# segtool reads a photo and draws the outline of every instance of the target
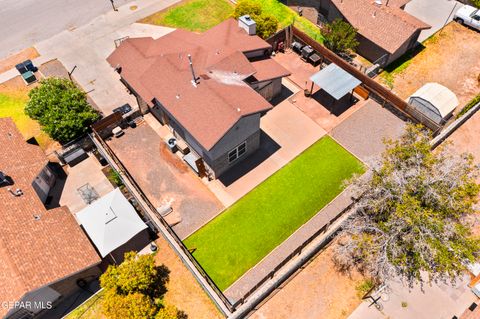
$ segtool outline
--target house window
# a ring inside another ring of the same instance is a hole
[[[228,157],[229,163],[232,163],[246,153],[246,141],[244,142],[236,147],[236,148],[232,150],[228,153]]]

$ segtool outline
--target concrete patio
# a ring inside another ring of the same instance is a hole
[[[273,58],[292,73],[288,78],[301,89],[288,100],[314,121],[327,132],[329,132],[352,114],[364,106],[366,102],[355,95],[348,94],[338,101],[319,88],[310,81],[310,77],[321,69],[320,67],[312,65],[302,60],[298,54],[288,49],[285,53],[279,53]],[[307,98],[304,94],[305,89],[311,91],[312,95]]]
[[[121,138],[113,138],[107,142],[117,156],[155,207],[170,206],[174,209],[166,218],[180,238],[184,239],[190,234],[223,210],[223,206],[202,182],[184,162],[170,151],[157,131],[145,122],[132,129],[127,129]]]
[[[90,155],[89,157],[73,167],[64,167],[67,174],[66,180],[59,201],[60,205],[68,207],[73,214],[77,213],[88,205],[82,198],[77,190],[88,183],[93,188],[100,197],[112,191],[114,188],[102,171],[102,167],[94,156]]]

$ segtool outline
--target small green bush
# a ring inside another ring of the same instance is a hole
[[[475,97],[468,103],[467,104],[460,112],[457,116],[458,119],[460,117],[466,113],[478,103],[480,102],[480,93]]]
[[[244,15],[249,15],[256,23],[256,29],[257,35],[264,39],[268,38],[272,35],[277,31],[279,22],[277,18],[273,15],[268,13],[263,12],[262,7],[260,4],[251,0],[240,0],[237,4],[233,13],[233,17],[237,19]]]
[[[373,280],[369,279],[366,279],[364,280],[356,286],[357,294],[358,297],[361,298],[371,290],[374,286],[374,284]]]

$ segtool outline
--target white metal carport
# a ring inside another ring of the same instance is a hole
[[[313,90],[313,84],[317,85],[331,96],[338,101],[347,94],[351,92],[358,86],[361,84],[361,81],[356,78],[349,73],[333,63],[328,65],[328,66],[311,76],[310,79],[312,81],[311,94]]]
[[[122,193],[118,187],[106,195],[95,201],[85,208],[76,214],[77,219],[83,227],[94,244],[103,258],[127,242],[142,231],[147,228],[146,224],[143,222],[135,210]]]

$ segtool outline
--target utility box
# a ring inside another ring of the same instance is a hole
[[[243,15],[245,16],[241,16],[238,20],[238,23],[239,27],[243,28],[249,35],[255,35],[256,33],[256,22],[248,15]]]

